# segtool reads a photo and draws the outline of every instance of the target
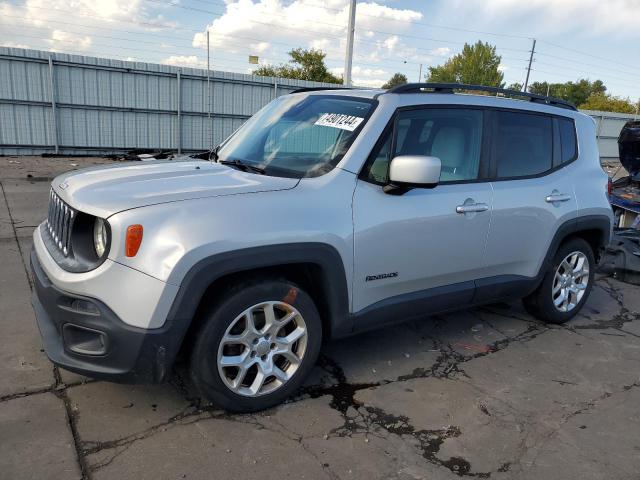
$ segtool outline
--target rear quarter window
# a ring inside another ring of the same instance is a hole
[[[577,141],[574,121],[567,118],[558,118],[559,131],[560,137],[561,163],[566,163],[571,161],[577,157]]]
[[[495,128],[493,133],[494,143],[494,153],[496,161],[496,178],[513,178],[530,176],[544,173],[552,168],[553,154],[553,138],[552,119],[548,116],[515,112],[497,111],[495,115]]]

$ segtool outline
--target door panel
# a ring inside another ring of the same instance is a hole
[[[433,189],[414,189],[401,196],[384,194],[381,186],[358,180],[353,202],[354,222],[354,312],[391,297],[441,286],[470,281],[483,276],[485,247],[489,231],[492,201],[492,191],[490,183],[448,184],[440,185]],[[488,209],[481,211],[457,212],[458,207],[473,205],[485,204]]]
[[[487,246],[487,276],[516,275],[526,277],[536,277],[555,233],[560,225],[576,216],[577,206],[571,177],[577,174],[573,163],[553,171],[554,165],[560,165],[560,142],[556,124],[551,116],[524,112],[496,111],[493,115],[491,169],[498,181],[493,182],[494,199],[491,231]]]
[[[487,276],[498,275],[519,275],[532,278],[537,274],[554,235],[559,226],[566,221],[576,217],[577,207],[571,180],[571,170],[569,166],[543,177],[499,182],[493,182],[494,198],[494,205],[491,230],[487,246]],[[564,201],[547,201],[551,195],[564,195]]]

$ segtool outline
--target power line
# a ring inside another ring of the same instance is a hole
[[[553,47],[566,50],[575,53],[610,63],[612,63],[629,68],[636,69],[640,69],[636,66],[634,66],[617,61],[595,55],[571,48],[567,47],[554,43],[543,40],[540,41],[544,43]]]
[[[202,33],[202,29],[193,29],[169,26],[148,22],[138,22],[123,20],[118,20],[100,17],[101,21],[125,23],[137,26],[168,29],[180,31],[188,31],[196,33]],[[31,8],[36,8],[63,13],[74,16],[94,19],[96,17],[76,12],[56,8],[30,7]],[[291,27],[282,27],[290,30],[299,31],[307,35],[314,35],[318,34],[338,39],[342,39],[342,37],[329,34],[324,34],[321,32],[312,32],[306,29],[298,29]],[[381,48],[381,41],[370,41],[360,38],[356,38],[354,42],[371,45]],[[247,39],[262,43],[264,40],[254,38],[235,34],[226,34],[222,37],[241,38]],[[447,40],[431,39],[424,37],[415,37],[421,40],[439,43],[454,43],[461,44],[464,42],[451,42]],[[419,52],[424,52],[429,56],[434,56],[432,50],[419,47],[409,47]],[[148,0],[168,6],[173,6],[190,10],[194,10],[193,7],[189,7],[164,3],[157,0]],[[207,11],[202,9],[195,9],[195,10],[207,13],[221,15],[217,12]],[[249,20],[251,22],[272,26],[268,23]],[[268,43],[279,43],[285,45],[281,42],[271,41]],[[516,51],[519,49],[511,49]],[[497,48],[503,48],[498,46]]]
[[[95,33],[95,26],[85,25],[76,22],[72,23],[55,19],[49,21],[66,25],[71,25],[75,27],[88,28],[92,30],[92,35],[99,37],[110,39],[115,39],[125,41],[133,41],[128,39],[102,35]],[[232,34],[225,36],[231,38],[239,38],[245,40],[250,40],[259,43],[266,41],[258,38]],[[166,39],[166,36],[147,32],[133,32],[130,30],[124,30],[120,29],[121,32],[137,35],[151,35]],[[381,68],[381,65],[370,63],[360,60],[367,57],[359,54],[355,56],[358,58],[358,64]],[[418,65],[420,61],[410,62],[390,59],[386,58],[385,63],[406,64],[413,64]],[[162,43],[168,46],[197,50],[197,47]],[[434,56],[433,51],[418,47],[412,47],[412,49],[425,52],[430,56]],[[289,44],[283,42],[273,41],[267,41],[270,43],[284,45],[290,48]],[[187,29],[184,28],[179,30],[201,33],[201,30]],[[27,21],[29,20],[25,17],[6,15],[6,17],[18,18]],[[519,61],[523,59],[502,56],[506,60],[514,60]],[[340,51],[335,50],[327,52],[338,55],[342,55]],[[379,47],[381,42],[367,42]],[[50,28],[47,25],[40,27],[30,27],[44,29]],[[155,44],[153,42],[138,41],[140,43]],[[238,43],[228,42],[232,45],[238,45]],[[239,46],[246,47],[245,42]],[[74,32],[80,34],[85,34],[85,32],[78,32]],[[73,15],[76,12],[68,12]],[[127,22],[135,25],[135,22]],[[110,30],[118,31],[116,28]]]
[[[536,64],[551,67],[562,70],[568,70],[579,73],[581,75],[585,75],[585,71],[577,69],[570,66],[537,61]],[[607,78],[607,82],[610,83],[608,79],[612,79],[615,81],[621,82],[629,86],[638,87],[638,84],[633,82],[628,79],[624,79],[619,77],[613,76],[602,77]]]
[[[569,74],[562,74],[556,71],[557,72],[552,72],[535,68],[532,68],[532,72],[536,72],[541,73],[548,75],[559,76],[570,79],[573,79],[576,78]],[[620,83],[613,81],[615,82],[610,82],[608,81],[607,83],[625,88],[629,88],[629,86],[625,85],[621,85]]]
[[[95,27],[79,24],[74,24],[67,22],[52,21],[54,22],[79,27],[92,29],[91,36],[111,40],[140,44],[157,45],[157,42],[126,38],[95,33]],[[192,50],[198,53],[202,53],[202,49],[189,45],[166,43],[162,42],[162,46]],[[183,55],[187,56],[197,55],[193,52],[179,52],[168,50],[167,51],[150,49],[144,50],[154,53],[163,53],[166,55]],[[357,64],[383,69],[384,65],[362,61],[359,59],[368,58],[362,55],[356,55]],[[416,62],[388,59],[384,59],[385,64],[390,63],[400,65],[420,65]],[[49,41],[37,36],[19,33],[13,33],[12,35],[38,39],[44,42]],[[65,28],[64,32],[80,35],[88,35],[88,32],[82,32]],[[246,43],[228,42],[232,45],[247,48]],[[289,59],[285,57],[276,57],[272,59],[286,63]],[[10,28],[18,28],[12,23],[2,22],[0,19],[0,24],[3,24]],[[51,27],[45,26],[33,27],[33,29],[48,29]],[[124,30],[119,30],[111,29],[125,33],[139,34],[136,32],[132,32]],[[261,42],[261,40],[253,37],[242,37],[248,38],[257,42]],[[283,42],[276,43],[286,46],[290,49],[290,45]],[[336,49],[330,53],[341,54]],[[229,58],[223,55],[219,55],[224,59]],[[21,18],[10,15],[6,17]],[[143,49],[137,48],[136,50],[142,51]],[[60,42],[63,40],[52,40]],[[335,60],[327,59],[332,62]]]
[[[364,16],[380,20],[382,19],[386,22],[390,21],[415,25],[423,26],[431,28],[470,33],[508,38],[524,39],[531,40],[531,37],[527,36],[475,30],[458,27],[444,26],[442,25],[403,19],[395,18],[388,16],[381,16],[369,14],[360,11],[357,16],[358,17]],[[344,13],[343,9],[329,7],[324,5],[305,3],[304,6],[337,12],[340,13]],[[225,3],[208,0],[192,0],[209,5],[212,3],[220,5],[227,6]]]
[[[129,30],[120,30],[121,32],[133,35],[144,35],[155,36],[166,40],[166,35],[155,33],[158,29],[187,32],[202,33],[203,29],[193,29],[160,23],[154,22],[119,20],[102,17],[97,18],[102,22],[112,22],[133,25],[142,29],[139,33]],[[368,55],[356,55],[358,65],[366,66],[370,66],[377,69],[384,70],[388,68],[389,64],[416,65],[425,61],[420,58],[421,52],[426,52],[422,55],[438,58],[432,49],[417,47],[407,46],[408,56],[415,57],[415,61],[394,60],[393,58],[386,58],[380,63],[370,63],[359,60],[370,58]],[[250,47],[244,42],[233,42],[228,39],[235,39],[249,40],[256,42],[266,42],[270,44],[291,47],[288,43],[271,40],[266,41],[258,38],[241,35],[235,34],[226,34],[222,36],[224,42],[231,45],[246,48]],[[392,20],[412,24],[428,26],[432,28],[441,28],[450,30],[465,31],[472,33],[495,35],[504,37],[521,38],[530,38],[518,35],[499,34],[495,32],[486,32],[442,26],[420,22],[405,20],[395,19],[384,17],[387,20]],[[125,42],[130,42],[143,43],[151,45],[155,43],[149,41],[129,39],[111,36],[96,34],[96,27],[82,24],[66,22],[52,19],[51,23],[57,23],[69,25],[80,28],[89,28],[92,30],[91,35],[98,37]],[[386,35],[393,35],[399,38],[409,38],[429,42],[442,43],[461,44],[465,42],[457,42],[443,39],[426,37],[385,31],[366,29],[369,31]],[[541,52],[535,52],[536,56],[539,55],[560,59],[569,63],[580,64],[597,68],[606,68],[610,70],[616,71],[623,75],[631,75],[636,76],[633,73],[578,61]],[[160,0],[147,0],[147,1],[173,8],[178,8],[217,15],[222,15],[226,13],[207,10],[171,3],[167,3]],[[331,33],[321,32],[286,26],[278,26],[278,28],[283,28],[299,32],[308,35],[328,37],[338,39],[342,39],[342,37]],[[28,7],[31,8],[39,8],[51,12],[59,12],[78,17],[84,17],[96,20],[96,16],[83,14],[82,12],[78,12],[49,7]],[[377,50],[384,54],[384,45],[382,40],[370,41],[363,38],[357,38],[354,42],[375,46]],[[121,47],[125,49],[139,51],[146,51],[154,53],[161,53],[165,55],[179,55],[194,56],[198,58],[197,54],[190,53],[186,54],[172,51],[164,51],[148,49],[146,50]],[[549,45],[588,56],[611,63],[619,63],[613,61],[558,45],[550,42],[541,41]],[[168,44],[161,42],[167,46],[190,50],[200,52],[198,47],[183,45]],[[509,48],[497,46],[499,50],[523,52],[528,52],[528,50]],[[212,3],[218,4],[227,7],[226,3],[212,1],[196,0],[208,5]],[[501,56],[502,60],[522,61],[526,60],[520,58]],[[287,60],[279,59],[278,55],[270,53],[271,60],[281,61],[286,62]],[[315,22],[322,23],[344,29],[345,25],[332,24],[327,22]],[[315,8],[322,8],[342,12],[342,10],[328,7],[324,7],[309,5]],[[231,63],[245,64],[246,63],[233,60],[220,56],[225,60]],[[270,23],[251,20],[246,20],[250,22],[272,26]],[[332,50],[326,49],[327,53],[342,55],[336,50]],[[375,15],[371,15],[364,13],[359,14],[379,18],[381,18]],[[338,62],[338,60],[333,60],[327,57],[328,62]],[[20,18],[12,15],[5,15],[4,17]],[[31,28],[54,28],[48,26],[38,27]],[[638,68],[621,64],[628,68]],[[21,17],[26,21],[28,21],[28,17]],[[89,34],[82,32],[75,32],[79,34]],[[43,41],[40,37],[30,37],[37,38]],[[104,46],[113,47],[110,45],[102,45]],[[610,77],[607,73],[606,77]]]
[[[367,31],[387,35],[391,35],[404,38],[409,38],[439,43],[463,45],[467,42],[456,41],[425,37],[371,29],[367,29]],[[227,12],[219,12],[173,3],[167,3],[160,0],[147,0],[147,1],[176,8],[221,16]],[[340,39],[344,37],[314,30],[302,29],[288,26],[278,25],[278,28],[303,32],[310,35],[317,35]],[[348,26],[314,20],[314,23],[319,23],[344,29]],[[509,51],[526,52],[529,50],[515,49],[496,46],[502,50]],[[248,22],[266,25],[272,27],[272,24],[255,20],[245,19]],[[363,39],[358,39],[360,43],[372,44],[377,45],[376,42],[367,41]]]
[[[627,75],[637,78],[640,73],[629,72],[616,69],[606,66],[583,62],[555,55],[539,52],[538,55],[565,61],[576,64],[602,69],[606,68],[606,69]]]

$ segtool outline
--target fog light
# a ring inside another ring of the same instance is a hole
[[[100,312],[97,306],[91,302],[80,299],[75,299],[71,304],[71,309],[76,311],[82,314],[99,316]]]
[[[65,324],[63,327],[63,337],[66,348],[73,352],[85,355],[104,355],[107,351],[107,337],[105,333],[100,331],[87,328],[71,324]]]

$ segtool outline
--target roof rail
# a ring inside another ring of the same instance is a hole
[[[338,87],[305,87],[297,89],[293,91],[289,92],[290,94],[297,93],[309,92],[327,90],[350,90],[353,88],[342,86]]]
[[[387,93],[396,93],[400,94],[415,93],[437,93],[454,94],[456,90],[486,92],[523,99],[527,99],[531,102],[544,104],[574,110],[578,109],[571,103],[564,100],[531,93],[480,85],[470,85],[454,83],[410,83],[397,86],[387,91]]]

